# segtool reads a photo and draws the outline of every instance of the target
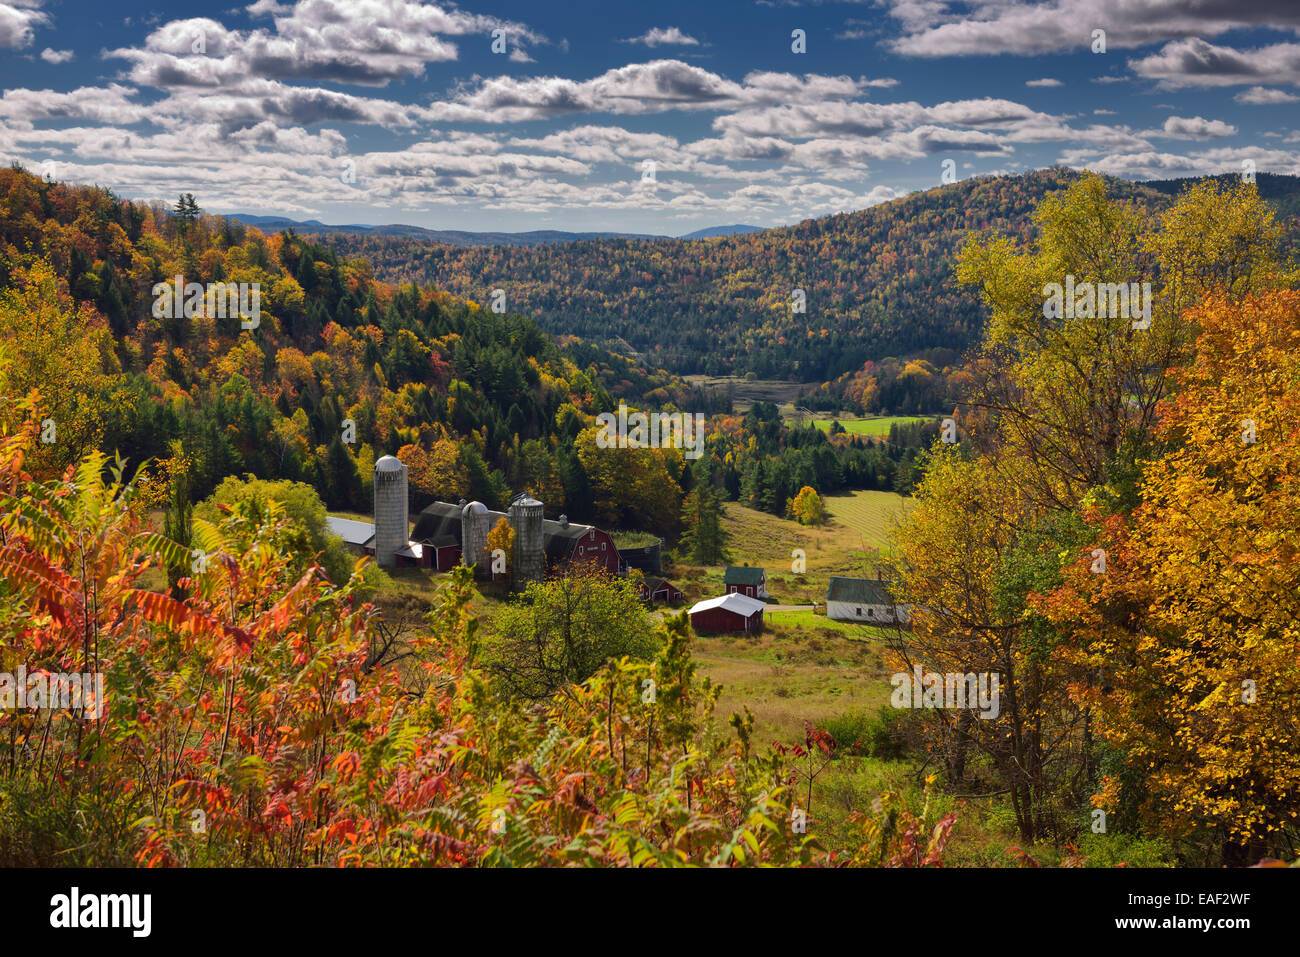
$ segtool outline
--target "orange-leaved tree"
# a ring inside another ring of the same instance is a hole
[[[1236,302],[1213,296],[1189,316],[1201,330],[1192,362],[1178,373],[1180,392],[1163,406],[1159,434],[1174,446],[1142,471],[1142,505],[1130,516],[1092,513],[1098,546],[1106,550],[1105,574],[1095,574],[1084,561],[1071,568],[1065,585],[1036,602],[1043,614],[1071,626],[1079,637],[1077,655],[1091,677],[1075,686],[1076,699],[1092,708],[1100,733],[1125,750],[1131,790],[1147,817],[1168,833],[1200,841],[1211,861],[1245,862],[1267,854],[1292,853],[1300,819],[1300,738],[1297,715],[1300,687],[1300,449],[1295,440],[1300,398],[1300,293],[1289,290]],[[1123,791],[1113,781],[1097,798],[1113,809]]]

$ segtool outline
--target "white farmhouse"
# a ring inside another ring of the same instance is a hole
[[[829,580],[827,594],[827,617],[834,620],[891,625],[898,623],[905,624],[910,620],[910,606],[897,604],[883,580],[849,578],[832,576]]]

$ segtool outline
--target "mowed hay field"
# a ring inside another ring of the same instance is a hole
[[[839,422],[845,432],[851,435],[862,435],[876,437],[887,437],[891,427],[896,424],[909,424],[926,421],[929,417],[919,416],[884,416],[873,418],[858,419],[840,418],[820,418],[813,420],[815,425],[823,431],[828,431],[835,420]]]
[[[766,569],[768,592],[784,604],[824,603],[827,583],[831,575],[857,577],[875,574],[875,561],[890,554],[889,536],[907,509],[909,500],[895,493],[882,491],[859,491],[826,497],[828,520],[823,526],[810,527],[732,502],[726,504],[722,526],[728,535],[732,564],[758,566]],[[723,566],[678,565],[669,576],[685,593],[688,603],[723,593]],[[805,570],[801,575],[792,570],[796,548],[805,554]]]
[[[803,741],[803,721],[817,722],[846,712],[873,712],[888,701],[890,690],[885,660],[888,635],[876,629],[824,618],[826,585],[831,575],[874,576],[875,550],[888,548],[887,536],[907,508],[907,500],[895,493],[864,491],[829,497],[830,520],[816,529],[733,503],[727,503],[723,525],[729,536],[733,563],[761,566],[767,571],[768,592],[782,604],[818,604],[818,610],[766,612],[764,633],[757,635],[698,635],[693,650],[702,672],[724,686],[718,709],[721,717],[748,707],[762,736],[788,743]],[[723,593],[722,567],[677,566],[674,579],[687,594],[687,604]],[[802,548],[806,555],[806,570],[800,575],[791,570],[791,551]]]
[[[883,555],[891,549],[891,537],[911,505],[910,499],[890,491],[864,490],[825,496],[824,501],[832,523],[837,523],[858,534],[868,547],[880,549]]]
[[[711,376],[699,374],[683,376],[684,380],[696,387],[721,392],[731,391],[734,401],[734,412],[742,416],[756,400],[772,402],[782,409],[783,415],[787,408],[790,414],[794,414],[793,399],[802,391],[813,385],[774,379],[749,379],[733,376]]]

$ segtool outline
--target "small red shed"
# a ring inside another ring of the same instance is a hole
[[[763,629],[763,614],[766,604],[758,599],[735,593],[730,593],[699,602],[688,611],[692,627],[698,633],[732,633],[736,632],[757,633]]]

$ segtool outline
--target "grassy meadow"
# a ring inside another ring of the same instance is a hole
[[[885,416],[865,418],[857,418],[841,416],[835,416],[827,418],[820,417],[813,420],[813,424],[823,431],[828,432],[834,422],[838,421],[847,434],[868,436],[877,438],[888,436],[891,427],[896,424],[910,424],[927,421],[929,417],[921,416]]]

